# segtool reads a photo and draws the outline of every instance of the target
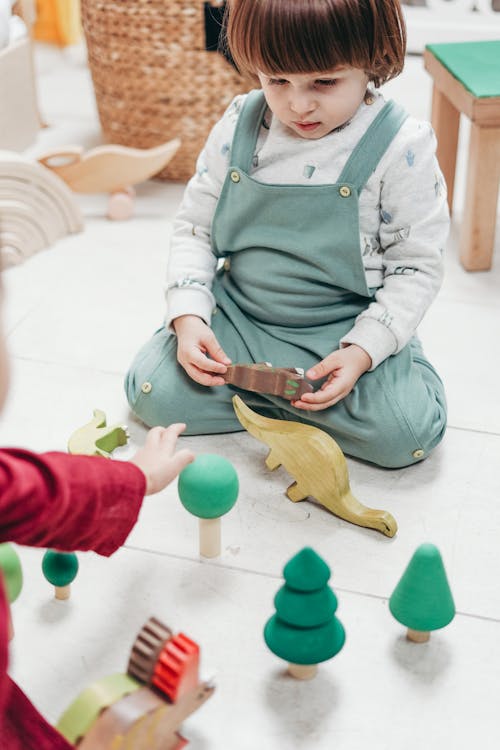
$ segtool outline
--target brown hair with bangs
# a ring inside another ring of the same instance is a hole
[[[403,14],[398,0],[229,0],[226,15],[227,39],[234,62],[242,74],[255,78],[259,71],[268,74],[325,72],[342,65],[364,70],[376,87],[397,76],[403,68],[406,45],[406,32]]]

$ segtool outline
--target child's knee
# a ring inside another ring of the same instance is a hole
[[[177,366],[175,355],[175,347],[169,339],[169,334],[161,328],[139,351],[133,361],[126,375],[124,384],[127,399],[134,413],[148,426],[166,425],[173,421],[164,409],[174,400],[174,385],[175,379],[172,372]]]
[[[376,448],[373,452],[374,458],[373,462],[384,468],[403,468],[420,462],[428,457],[443,438],[446,428],[446,409],[436,401],[434,408],[430,408],[423,413],[412,418],[407,415],[403,424],[398,421],[389,432],[385,426],[375,440]]]

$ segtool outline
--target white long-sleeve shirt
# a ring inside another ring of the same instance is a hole
[[[449,226],[445,184],[435,156],[436,140],[430,124],[408,117],[367,182],[359,197],[360,244],[367,286],[376,289],[374,298],[356,319],[352,329],[341,341],[341,345],[356,343],[372,357],[372,370],[387,357],[400,351],[409,341],[441,285],[443,268],[442,257]],[[217,264],[210,242],[212,220],[228,167],[234,130],[245,95],[235,98],[220,121],[214,126],[198,159],[196,173],[188,184],[174,224],[167,274],[167,327],[178,315],[196,314],[209,324],[215,303],[211,287]],[[382,93],[373,91],[346,126],[317,140],[304,139],[292,132],[267,110],[257,141],[251,177],[261,183],[317,185],[335,183],[355,146],[385,103]]]

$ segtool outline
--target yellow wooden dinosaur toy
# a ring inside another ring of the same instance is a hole
[[[387,511],[371,509],[361,504],[351,492],[346,461],[341,449],[332,437],[318,428],[297,422],[266,418],[252,411],[236,394],[232,400],[236,415],[241,424],[250,434],[270,447],[270,451],[266,459],[266,465],[271,471],[283,465],[295,480],[285,493],[294,503],[311,496],[333,513],[341,518],[357,525],[375,529],[390,537],[394,536],[397,530],[397,523],[393,516]]]

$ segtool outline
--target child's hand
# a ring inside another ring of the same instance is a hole
[[[313,393],[305,393],[300,400],[293,402],[293,406],[303,410],[317,411],[325,409],[333,405],[342,399],[350,392],[361,375],[371,367],[371,357],[360,347],[353,344],[342,349],[336,350],[312,368],[305,373],[308,378],[314,380],[330,375],[320,389]]]
[[[183,468],[194,460],[194,454],[186,449],[175,452],[177,438],[185,428],[186,424],[172,424],[168,428],[154,427],[147,434],[145,445],[132,457],[131,462],[138,466],[146,477],[146,495],[157,493],[168,485],[179,473]]]
[[[177,318],[173,321],[178,340],[177,357],[178,361],[192,379],[202,385],[211,386],[224,385],[225,381],[218,373],[226,373],[227,365],[232,362],[227,356],[218,342],[211,328],[199,317],[192,315],[185,315]]]

